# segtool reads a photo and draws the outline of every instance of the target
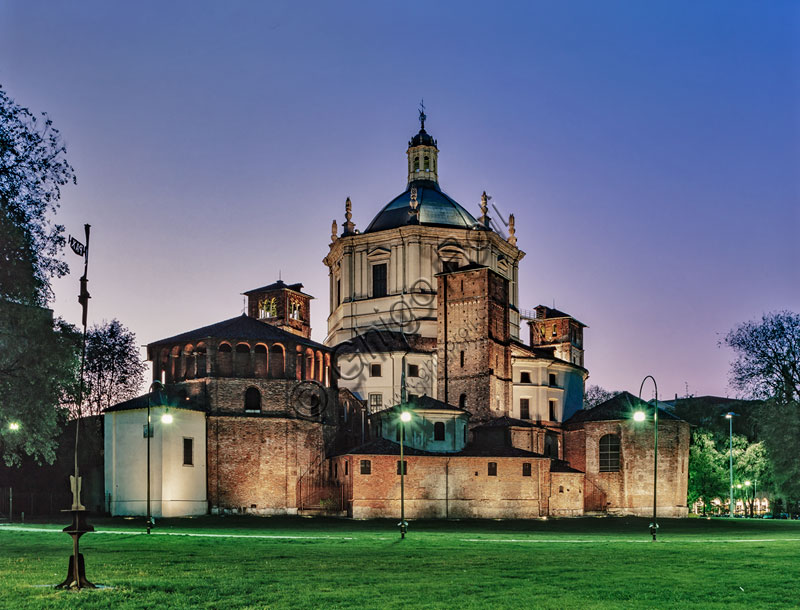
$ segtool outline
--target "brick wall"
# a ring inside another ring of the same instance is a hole
[[[290,514],[296,512],[296,487],[298,478],[323,454],[326,438],[332,435],[332,427],[309,421],[276,417],[240,417],[213,415],[208,417],[207,457],[208,469],[208,496],[212,512],[229,510],[249,512],[257,514]]]
[[[490,418],[504,415],[511,402],[511,359],[508,328],[508,281],[488,269],[481,269],[438,276],[438,323],[437,344],[438,398],[458,406],[462,394],[466,396],[465,408],[474,416],[471,423],[477,424]]]
[[[405,509],[407,518],[535,518],[549,514],[552,490],[551,485],[550,460],[539,458],[517,458],[406,456],[408,471],[405,482]],[[349,459],[348,476],[352,491],[352,517],[359,518],[400,517],[400,478],[397,474],[398,455],[351,455],[333,457],[338,463],[337,470],[342,478],[345,470],[343,462]],[[560,493],[555,505],[560,514],[581,514],[583,506],[579,473],[554,473],[568,492]],[[371,461],[371,475],[361,475],[360,462],[363,458]],[[488,476],[488,462],[497,463],[497,476]],[[526,477],[521,474],[525,462],[531,463],[531,477]]]
[[[619,421],[583,422],[581,428],[566,430],[566,458],[574,468],[584,468],[586,475],[587,498],[591,497],[590,491],[595,488],[604,496],[605,510],[612,513],[626,514],[651,515],[653,506],[653,424],[648,425]],[[687,516],[688,461],[690,428],[687,422],[661,419],[659,423],[657,504],[659,515],[673,517]],[[600,472],[599,457],[599,441],[606,434],[617,434],[620,438],[620,469],[616,472]],[[586,506],[587,510],[597,510],[596,506]]]

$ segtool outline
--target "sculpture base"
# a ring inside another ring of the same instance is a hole
[[[61,512],[69,512],[72,516],[72,523],[68,526],[61,530],[70,535],[73,541],[73,553],[70,557],[67,578],[61,583],[55,586],[59,589],[68,589],[97,588],[94,584],[88,581],[85,574],[85,567],[83,555],[79,551],[79,538],[86,532],[94,531],[93,527],[86,523],[86,513],[85,509],[72,509]]]
[[[85,569],[84,558],[82,554],[78,552],[77,575],[76,581],[75,559],[74,555],[70,556],[69,561],[68,574],[66,579],[55,587],[58,589],[70,589],[95,588],[97,586],[87,580],[85,573]]]

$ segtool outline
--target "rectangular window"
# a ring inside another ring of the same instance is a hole
[[[377,264],[372,266],[373,297],[382,297],[387,295],[387,266],[384,262],[383,264]]]
[[[495,462],[489,462],[488,465],[488,476],[497,476],[497,463]]]
[[[550,372],[549,377],[549,385],[552,387],[556,387],[557,383],[556,382],[556,374]]]
[[[522,476],[527,477],[531,477],[532,475],[532,467],[531,463],[523,463],[522,474]]]
[[[188,466],[193,466],[193,438],[189,438],[183,437],[183,465]]]
[[[530,372],[522,372],[520,376],[520,382],[523,383],[531,383],[531,381]]]
[[[401,463],[398,459],[397,464],[397,473],[398,475],[402,474],[406,475],[408,474],[407,469],[407,461],[404,460],[402,463],[402,468],[403,472],[401,474]]]
[[[458,270],[459,266],[458,261],[443,261],[442,269],[444,273],[449,273]]]
[[[417,394],[409,393],[407,399],[408,402],[413,402],[419,399],[419,395]]]
[[[369,394],[369,405],[373,410],[382,408],[382,394]]]
[[[342,301],[341,296],[341,280],[337,278],[336,287],[337,305],[341,304]]]
[[[370,475],[371,473],[371,461],[369,460],[361,460],[360,463],[360,473],[363,475]]]
[[[520,401],[520,419],[526,420],[530,420],[530,407],[528,398],[521,398]]]
[[[556,400],[549,400],[549,420],[551,421],[555,421],[557,420],[556,413]]]
[[[419,366],[415,364],[409,364],[408,367],[408,376],[411,377],[419,377]]]
[[[381,377],[382,375],[382,369],[381,364],[371,364],[370,367],[370,377]]]
[[[465,353],[462,349],[460,352],[460,365],[463,369],[465,362]]]
[[[344,474],[346,477],[349,473],[349,462],[345,461],[344,464]]]

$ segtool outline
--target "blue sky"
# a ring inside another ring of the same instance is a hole
[[[380,208],[405,189],[405,145],[417,128],[416,107],[425,98],[429,131],[440,141],[440,185],[475,215],[483,189],[502,212],[516,214],[518,244],[527,254],[520,271],[522,307],[553,303],[585,322],[589,383],[636,392],[643,376],[653,373],[663,394],[734,394],[726,385],[730,353],[717,343],[735,324],[779,308],[800,311],[800,104],[800,4],[793,2],[678,2],[371,3],[33,2],[0,2],[0,82],[18,103],[49,114],[64,136],[79,185],[65,190],[57,220],[78,235],[84,222],[93,224],[90,319],[119,318],[145,343],[242,313],[241,292],[282,278],[302,282],[313,296],[314,338],[323,340],[327,313],[327,271],[323,264],[333,217],[342,223],[345,197],[351,196],[356,227],[365,228]],[[72,276],[56,282],[56,313],[79,323],[76,258]]]

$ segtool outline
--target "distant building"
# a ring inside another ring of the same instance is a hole
[[[383,207],[361,233],[356,227],[348,198],[341,232],[334,220],[326,264],[330,283],[328,328],[324,345],[310,341],[310,298],[300,285],[278,282],[248,292],[248,314],[149,344],[155,379],[165,382],[172,410],[182,412],[169,429],[156,426],[157,507],[154,514],[330,512],[358,517],[396,516],[399,511],[399,473],[406,468],[406,514],[410,517],[536,517],[598,513],[649,514],[652,500],[652,433],[630,419],[632,409],[649,406],[626,393],[590,411],[584,410],[584,324],[564,312],[541,305],[529,313],[519,308],[519,263],[526,254],[518,248],[513,215],[507,221],[508,236],[489,212],[489,196],[482,194],[478,219],[439,188],[438,144],[424,129],[424,114],[421,129],[408,143],[407,188]],[[142,460],[145,443],[140,428],[147,396],[110,408],[106,416],[106,483],[114,514],[143,513]],[[687,514],[688,424],[664,413],[659,443],[659,512],[673,517]],[[405,467],[399,463],[398,411],[412,412],[405,434]],[[519,328],[527,320],[530,342],[523,343]]]

